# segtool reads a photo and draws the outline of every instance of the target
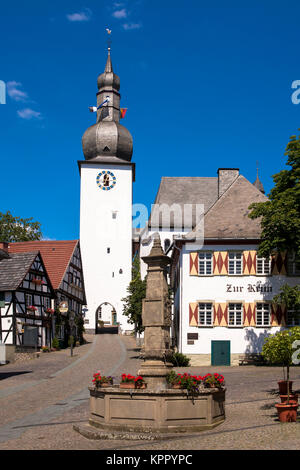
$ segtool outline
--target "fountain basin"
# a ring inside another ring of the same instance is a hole
[[[169,433],[200,431],[210,429],[222,423],[225,419],[225,389],[203,389],[195,396],[188,395],[186,390],[170,389],[158,391],[143,389],[127,390],[114,386],[103,389],[96,389],[90,386],[90,410],[89,425],[102,430],[114,431]]]

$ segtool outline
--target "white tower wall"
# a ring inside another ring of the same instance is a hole
[[[98,307],[106,302],[112,305],[117,314],[117,320],[120,324],[122,332],[133,329],[133,325],[127,324],[127,317],[123,315],[123,303],[121,299],[127,296],[127,288],[131,280],[132,250],[132,165],[105,164],[101,163],[97,164],[81,163],[81,192],[80,215],[80,239],[87,303],[87,309],[85,315],[86,322],[85,326],[86,330],[96,330],[96,312]],[[100,188],[97,184],[97,175],[102,171],[111,171],[116,178],[116,184],[112,189],[107,191]],[[112,308],[103,305],[101,319],[106,322],[111,322],[110,312]]]

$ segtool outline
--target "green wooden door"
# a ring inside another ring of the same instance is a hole
[[[230,341],[211,341],[211,365],[217,366],[226,365],[230,365]]]

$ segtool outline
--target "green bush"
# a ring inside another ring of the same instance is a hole
[[[59,341],[57,337],[54,337],[52,341],[52,348],[59,349],[60,347]]]
[[[181,353],[176,352],[171,356],[169,357],[169,361],[176,367],[186,367],[190,365],[190,360],[188,357]]]

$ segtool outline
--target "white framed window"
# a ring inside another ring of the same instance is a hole
[[[44,297],[43,300],[43,304],[44,308],[51,308],[51,299],[48,297]]]
[[[287,311],[287,326],[291,327],[296,326],[300,326],[300,313],[296,314],[295,310],[290,309],[288,310]]]
[[[31,294],[25,294],[25,308],[26,308],[33,305],[33,298]]]
[[[296,253],[294,252],[288,252],[287,259],[287,267],[288,275],[296,276],[300,276],[300,258],[296,256]]]
[[[270,307],[271,307],[269,303],[257,303],[256,306],[256,326],[270,326]]]
[[[228,252],[228,271],[229,275],[238,275],[242,274],[243,266],[242,252]]]
[[[212,253],[210,252],[199,252],[198,257],[199,255],[199,275],[212,275]]]
[[[256,262],[256,274],[261,275],[270,275],[271,273],[271,258],[269,257],[270,258],[258,257],[257,255]]]
[[[213,324],[213,304],[211,303],[200,303],[198,304],[199,318],[199,326],[212,326]]]
[[[242,326],[243,324],[243,304],[241,303],[229,303],[228,308],[228,326]]]

